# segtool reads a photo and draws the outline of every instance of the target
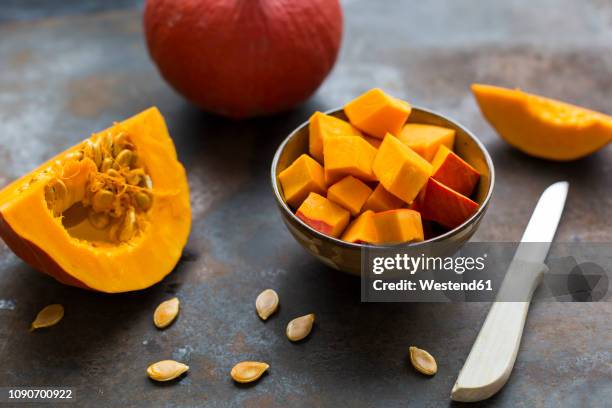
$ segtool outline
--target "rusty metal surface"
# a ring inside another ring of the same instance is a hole
[[[345,0],[346,28],[341,59],[327,82],[306,105],[290,113],[246,122],[232,122],[197,112],[161,81],[144,50],[139,10],[119,10],[0,24],[0,182],[1,186],[94,131],[154,104],[164,113],[190,179],[194,221],[192,234],[181,263],[167,279],[146,291],[114,296],[95,294],[63,286],[27,267],[0,242],[0,386],[50,385],[75,387],[78,406],[353,406],[450,406],[449,392],[489,307],[485,304],[359,304],[359,280],[330,270],[313,260],[294,242],[280,220],[268,182],[269,165],[275,149],[284,136],[313,111],[337,106],[369,87],[381,86],[418,104],[446,113],[471,129],[486,143],[495,163],[498,177],[494,199],[474,239],[508,241],[519,239],[539,194],[549,184],[562,178],[572,182],[569,200],[557,236],[560,241],[611,241],[612,147],[574,163],[556,164],[528,158],[501,143],[480,115],[467,87],[476,81],[521,87],[612,113],[612,4],[606,1],[412,2],[381,2]],[[603,406],[612,399],[610,358],[611,304],[539,304],[532,306],[514,373],[504,390],[482,406]],[[144,370],[150,362],[171,357],[189,363],[192,371],[178,383],[159,385],[148,380]],[[254,386],[236,386],[228,377],[232,365],[247,358],[269,362],[271,371]],[[54,329],[29,334],[28,324],[43,305],[56,302],[64,303],[67,317]],[[409,345],[420,345],[438,358],[439,373],[430,379],[417,375],[406,361]],[[177,294],[183,307],[177,322],[164,332],[156,330],[150,318],[158,302]],[[288,343],[283,328],[292,317],[315,311],[318,321],[312,336],[301,344]],[[281,312],[264,324],[255,315],[253,302],[260,289],[274,287],[281,296]]]

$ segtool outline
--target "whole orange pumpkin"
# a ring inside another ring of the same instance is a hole
[[[340,46],[343,24],[341,7],[338,0],[147,0],[144,13],[144,27],[149,52],[161,74],[175,89],[204,110],[236,118],[242,118],[272,113],[290,109],[312,95],[333,67]]]

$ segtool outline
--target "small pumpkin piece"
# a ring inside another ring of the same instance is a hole
[[[309,335],[312,329],[313,325],[315,321],[315,314],[311,313],[294,319],[289,322],[286,329],[286,334],[289,340],[294,342],[299,341],[303,339]]]
[[[161,382],[169,381],[177,378],[189,370],[189,366],[179,362],[172,360],[163,360],[150,365],[147,369],[147,373],[149,377],[153,380]]]
[[[372,191],[366,184],[352,176],[348,176],[333,185],[329,187],[327,194],[328,199],[340,205],[349,211],[354,217],[360,213],[362,208]]]
[[[399,135],[402,127],[411,113],[411,108],[408,103],[387,94],[379,88],[375,88],[366,92],[345,105],[344,110],[352,125],[370,135],[383,139],[386,133],[390,133],[394,135]]]
[[[370,210],[366,210],[360,215],[347,227],[341,239],[347,242],[356,243],[375,243],[378,241],[376,229],[375,229],[372,218],[374,216],[374,212]]]
[[[413,346],[409,347],[410,360],[415,369],[423,374],[431,376],[435,375],[437,371],[437,365],[436,361],[432,355],[426,351]]]
[[[408,209],[396,209],[374,214],[372,220],[376,233],[377,243],[382,244],[410,242],[418,242],[424,240],[424,234],[420,212]]]
[[[272,289],[266,289],[260,293],[256,299],[255,305],[258,316],[263,320],[267,320],[271,315],[275,313],[278,308],[279,302],[279,298],[277,293]]]
[[[346,176],[351,175],[366,181],[374,181],[375,177],[372,168],[372,164],[376,155],[377,150],[363,138],[350,136],[338,136],[329,138],[324,141],[324,161],[325,179],[328,185],[332,184]]]
[[[326,190],[326,185],[323,167],[316,161],[307,155],[303,154],[278,175],[285,199],[289,205],[295,208],[299,207],[309,193],[314,192],[320,194],[325,194]]]
[[[432,178],[431,177],[419,195],[417,205],[419,211],[425,220],[434,221],[443,226],[450,229],[457,227],[468,219],[478,210],[479,206],[476,202],[461,194]]]
[[[400,199],[388,191],[379,183],[376,187],[372,193],[368,198],[364,206],[363,210],[371,210],[375,212],[379,212],[386,211],[403,207],[405,203]]]
[[[349,222],[350,218],[350,212],[317,193],[310,193],[296,212],[296,216],[312,228],[326,235],[337,237],[341,234]]]
[[[403,127],[401,132],[397,138],[428,161],[431,162],[441,146],[445,146],[452,150],[453,148],[456,130],[439,126],[413,123],[408,123]]]
[[[431,164],[391,134],[387,134],[377,152],[376,157],[372,165],[373,172],[384,188],[407,203],[411,203],[425,184],[432,172],[432,168]]]
[[[179,312],[180,304],[179,299],[176,297],[169,300],[162,302],[156,309],[153,317],[154,323],[157,328],[164,328],[170,325],[174,321],[177,316]]]
[[[362,136],[361,132],[349,123],[333,116],[316,111],[310,118],[309,123],[309,152],[312,157],[322,163],[323,161],[323,156],[324,140],[329,137],[338,136]]]
[[[250,361],[244,361],[235,365],[232,369],[230,374],[233,380],[239,383],[248,383],[253,382],[259,379],[270,366],[266,363],[262,362]]]
[[[37,315],[34,321],[32,322],[30,331],[36,330],[36,329],[49,327],[53,326],[59,322],[63,318],[64,314],[64,307],[60,304],[52,304],[43,308]]]
[[[450,188],[461,194],[469,197],[472,193],[480,177],[479,172],[444,145],[440,147],[432,162],[433,172],[431,177]]]

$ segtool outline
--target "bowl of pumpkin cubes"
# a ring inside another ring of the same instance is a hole
[[[367,247],[394,246],[409,247],[419,250],[433,247],[444,248],[447,256],[461,247],[475,232],[488,206],[494,186],[494,167],[486,148],[471,132],[456,122],[438,113],[414,106],[375,87],[341,107],[324,113],[317,111],[304,123],[289,134],[276,151],[271,168],[272,187],[282,218],[293,237],[311,254],[333,268],[355,274],[361,274],[362,252]]]

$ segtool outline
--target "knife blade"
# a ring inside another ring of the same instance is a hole
[[[520,287],[525,293],[525,301],[514,302],[502,301],[494,302],[451,391],[451,400],[463,402],[474,402],[486,399],[498,392],[508,380],[516,359],[532,294],[539,283],[546,268],[544,263],[563,211],[569,188],[569,182],[558,182],[548,187],[542,194],[535,208],[498,293],[498,299],[509,299],[508,294]]]

